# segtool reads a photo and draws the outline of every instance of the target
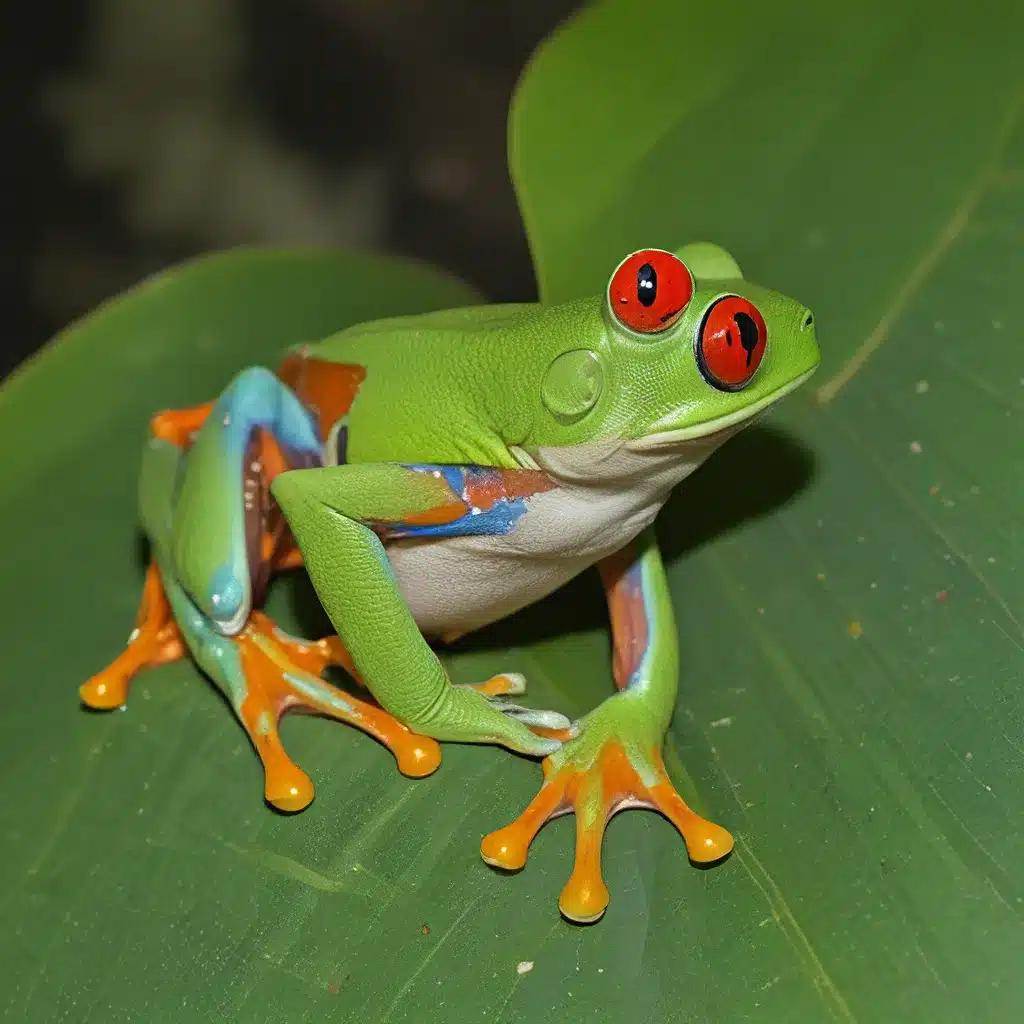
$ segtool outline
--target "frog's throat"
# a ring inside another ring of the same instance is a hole
[[[794,391],[815,372],[815,366],[754,403],[726,415],[701,422],[688,424],[684,427],[673,426],[674,416],[670,414],[651,426],[650,434],[624,443],[627,448],[634,451],[644,451],[672,446],[681,442],[708,439],[719,433],[727,436],[748,423],[784,397]]]

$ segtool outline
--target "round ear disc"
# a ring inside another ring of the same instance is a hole
[[[583,417],[597,404],[603,389],[603,372],[598,355],[588,350],[575,350],[560,355],[548,368],[542,386],[542,399],[549,412],[562,424],[571,423]]]

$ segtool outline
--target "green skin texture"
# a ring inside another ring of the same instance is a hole
[[[500,701],[452,684],[403,599],[381,541],[364,523],[396,521],[434,508],[444,499],[442,483],[395,463],[428,463],[529,468],[545,449],[569,449],[601,442],[679,442],[741,425],[804,381],[821,359],[808,311],[798,302],[744,280],[730,255],[702,242],[677,251],[696,279],[693,297],[679,321],[657,336],[640,336],[620,325],[609,311],[607,293],[558,305],[482,306],[377,322],[347,329],[307,350],[316,359],[363,365],[368,373],[348,416],[349,442],[346,465],[289,471],[275,478],[271,492],[287,518],[320,601],[376,701],[409,728],[439,740],[498,744],[533,756],[551,755],[553,767],[592,768],[606,741],[620,742],[647,784],[654,784],[649,752],[660,747],[674,708],[678,684],[679,655],[667,580],[653,531],[646,530],[630,544],[645,586],[650,643],[633,681],[572,727],[576,737],[563,743],[536,735],[518,718],[503,713]],[[233,491],[216,480],[204,451],[212,450],[220,426],[212,417],[203,425],[188,458],[156,440],[147,448],[140,484],[141,514],[185,641],[198,661],[237,706],[245,686],[235,657],[201,592],[228,544],[223,510]],[[756,303],[767,325],[769,342],[761,364],[749,385],[733,393],[712,388],[700,372],[692,343],[706,309],[722,295],[738,295]],[[577,809],[581,826],[598,814],[599,779]]]

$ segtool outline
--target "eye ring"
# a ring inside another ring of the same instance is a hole
[[[659,249],[643,249],[632,253],[620,262],[611,276],[607,290],[607,299],[610,311],[617,322],[632,332],[642,335],[662,334],[676,324],[687,308],[694,292],[694,279],[687,265],[672,252]]]
[[[748,300],[736,295],[724,295],[715,300],[706,311],[694,336],[694,352],[701,374],[712,387],[725,392],[737,392],[746,387],[755,376],[766,351],[768,336],[765,321],[756,306]]]

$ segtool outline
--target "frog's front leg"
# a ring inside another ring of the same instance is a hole
[[[660,752],[674,707],[678,683],[678,643],[666,578],[653,531],[647,530],[635,544],[601,563],[600,568],[608,597],[614,644],[614,677],[619,690],[576,724],[577,736],[543,762],[545,779],[540,792],[516,822],[482,839],[481,857],[492,866],[513,870],[524,867],[530,842],[547,820],[569,812],[576,812],[576,853],[574,870],[560,897],[560,909],[568,919],[586,924],[602,917],[610,899],[601,874],[601,850],[606,823],[617,811],[633,808],[655,809],[665,815],[681,833],[692,861],[709,864],[726,856],[734,845],[729,832],[699,817],[678,795],[666,771]]]
[[[505,703],[495,692],[518,692],[520,680],[506,676],[512,686],[467,688],[453,686],[436,654],[424,639],[401,593],[380,536],[422,531],[434,538],[496,529],[448,481],[464,471],[458,467],[409,467],[397,464],[349,464],[288,472],[277,477],[271,488],[302,551],[305,566],[319,597],[365,685],[384,708],[415,731],[439,740],[498,744],[521,753],[542,756],[559,749],[554,734],[564,732],[570,723],[557,713],[532,710]]]

